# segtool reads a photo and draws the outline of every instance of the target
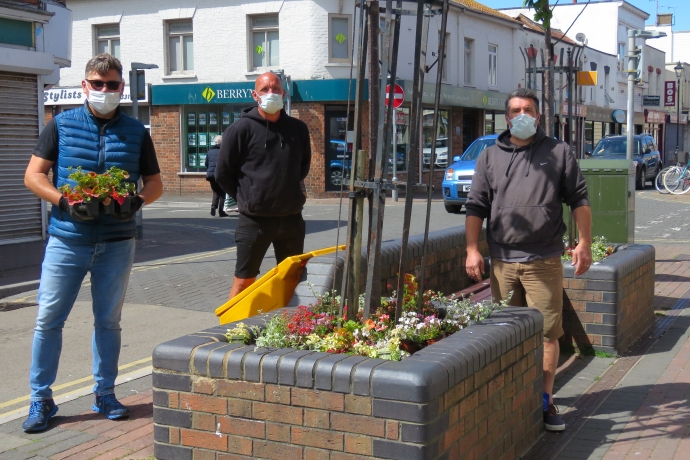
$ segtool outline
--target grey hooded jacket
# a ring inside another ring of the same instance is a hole
[[[506,130],[499,136],[495,145],[486,149],[478,158],[466,207],[467,215],[487,219],[487,238],[491,257],[504,260],[546,258],[562,253],[564,249],[563,239],[566,229],[563,219],[563,202],[572,209],[589,205],[586,184],[578,164],[567,143],[546,136],[544,131],[538,126],[534,140],[528,146],[518,147],[510,143],[510,131]]]

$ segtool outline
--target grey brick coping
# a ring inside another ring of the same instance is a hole
[[[374,397],[378,400],[391,400],[390,404],[380,401],[374,410],[382,415],[394,410],[400,417],[400,410],[408,406],[398,407],[394,402],[424,403],[432,401],[466,378],[532,336],[542,334],[544,317],[537,310],[518,307],[508,307],[484,321],[477,323],[417,352],[412,356],[398,362],[293,349],[270,349],[226,343],[221,333],[234,325],[224,325],[175,339],[157,346],[153,353],[153,388],[181,391],[189,391],[193,376],[261,382]],[[438,415],[424,412],[416,412],[409,406],[404,416],[413,422],[423,422]],[[271,315],[262,315],[246,321],[259,324]]]
[[[606,290],[610,290],[606,284],[601,284],[602,289],[599,289],[597,284],[589,280],[617,281],[641,267],[648,262],[655,259],[655,248],[651,245],[626,244],[616,246],[615,252],[607,257],[603,260],[593,264],[585,274],[579,277],[575,277],[574,273],[575,267],[571,266],[571,262],[563,262],[564,273],[564,277],[569,278],[585,279],[588,280],[587,289]]]

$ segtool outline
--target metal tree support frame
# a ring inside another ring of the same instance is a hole
[[[437,116],[440,100],[442,68],[445,55],[445,42],[449,0],[404,2],[417,4],[416,11],[402,9],[403,1],[397,0],[394,9],[392,0],[385,0],[385,8],[380,8],[378,1],[359,0],[360,11],[358,26],[359,33],[355,109],[354,139],[356,143],[361,134],[364,77],[367,64],[369,68],[370,101],[369,105],[370,131],[370,180],[364,181],[362,164],[365,156],[361,150],[353,159],[353,176],[350,182],[347,248],[342,289],[341,313],[345,304],[355,307],[347,310],[347,319],[355,319],[361,279],[360,266],[364,196],[368,197],[370,204],[368,250],[364,318],[381,305],[381,291],[379,281],[380,253],[385,204],[386,190],[402,189],[406,191],[400,266],[397,290],[398,294],[396,316],[401,317],[407,248],[414,191],[427,191],[427,208],[423,255],[419,282],[420,298],[423,292],[429,226],[432,184],[418,184],[414,182],[419,151],[423,111],[422,104],[422,92],[426,67],[426,51],[430,16],[441,13],[442,18],[434,109],[434,136],[438,126]],[[384,119],[386,93],[384,89],[390,77],[388,99],[392,101],[397,72],[397,62],[401,16],[416,15],[414,71],[407,183],[394,182],[383,177],[387,172],[388,155],[391,143],[393,116],[393,104],[389,106]],[[382,35],[382,50],[378,50],[379,19],[382,12],[384,16]],[[431,158],[435,158],[436,143],[432,141]],[[429,178],[433,179],[434,166],[432,161]]]

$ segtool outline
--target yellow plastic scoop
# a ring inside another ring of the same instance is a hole
[[[215,314],[220,318],[220,324],[224,324],[245,319],[255,315],[286,306],[291,298],[303,272],[304,268],[310,258],[333,253],[337,249],[343,251],[346,246],[342,246],[326,248],[287,258],[260,278],[239,294],[215,310]]]

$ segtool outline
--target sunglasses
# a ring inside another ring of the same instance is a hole
[[[118,90],[123,82],[121,81],[112,81],[90,80],[85,80],[89,83],[92,88],[98,91],[102,90],[104,86],[111,91]]]

